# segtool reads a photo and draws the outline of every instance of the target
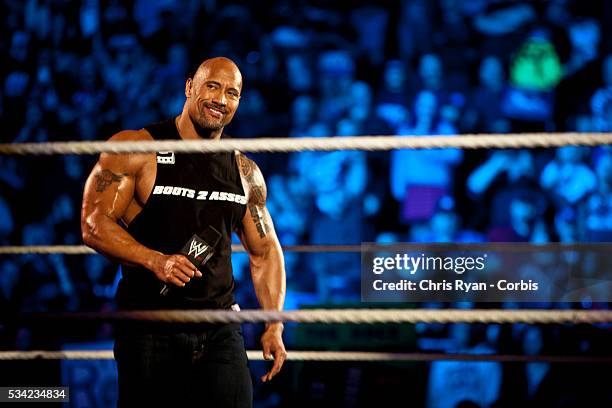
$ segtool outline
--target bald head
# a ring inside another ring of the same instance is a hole
[[[211,72],[222,71],[226,72],[234,76],[238,81],[240,85],[240,91],[242,87],[242,76],[240,71],[237,65],[231,59],[224,57],[215,57],[208,59],[204,60],[199,66],[194,76],[193,80],[195,81],[207,77]]]
[[[224,57],[210,58],[201,63],[193,77],[187,80],[185,91],[186,99],[185,107],[196,130],[202,135],[212,131],[218,136],[225,126],[230,123],[238,107],[242,86],[242,76],[238,67],[232,60]]]

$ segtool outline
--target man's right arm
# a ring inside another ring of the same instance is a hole
[[[134,198],[136,184],[145,166],[147,158],[147,154],[120,154],[102,153],[85,185],[81,216],[82,235],[84,243],[99,252],[123,264],[143,267],[152,271],[159,280],[179,286],[183,286],[195,275],[201,275],[186,257],[179,255],[166,255],[146,247],[135,240],[118,222],[124,215],[129,205]],[[109,141],[134,140],[141,140],[137,131],[126,131],[113,136]]]

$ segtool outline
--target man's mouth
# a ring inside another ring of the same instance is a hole
[[[204,108],[209,114],[215,118],[219,119],[222,118],[225,113],[224,110],[219,109],[211,106],[205,106]]]

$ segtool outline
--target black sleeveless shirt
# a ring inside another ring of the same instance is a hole
[[[153,189],[141,212],[133,220],[126,230],[141,244],[165,254],[177,254],[194,234],[200,234],[209,224],[222,234],[215,250],[215,254],[200,270],[204,276],[194,278],[182,288],[169,284],[170,292],[165,297],[159,294],[164,284],[156,278],[152,271],[139,267],[122,266],[122,275],[117,294],[117,302],[120,309],[144,309],[229,308],[234,302],[233,294],[234,282],[231,261],[231,233],[242,221],[246,208],[246,200],[234,152],[205,154],[191,153],[158,152],[156,177]],[[173,119],[145,127],[154,139],[181,139]]]

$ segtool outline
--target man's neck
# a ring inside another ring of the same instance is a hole
[[[180,137],[185,140],[210,139],[220,139],[223,131],[223,128],[216,130],[205,131],[203,130],[198,131],[195,127],[189,116],[187,112],[183,111],[180,115],[175,118],[175,123],[177,127]]]

